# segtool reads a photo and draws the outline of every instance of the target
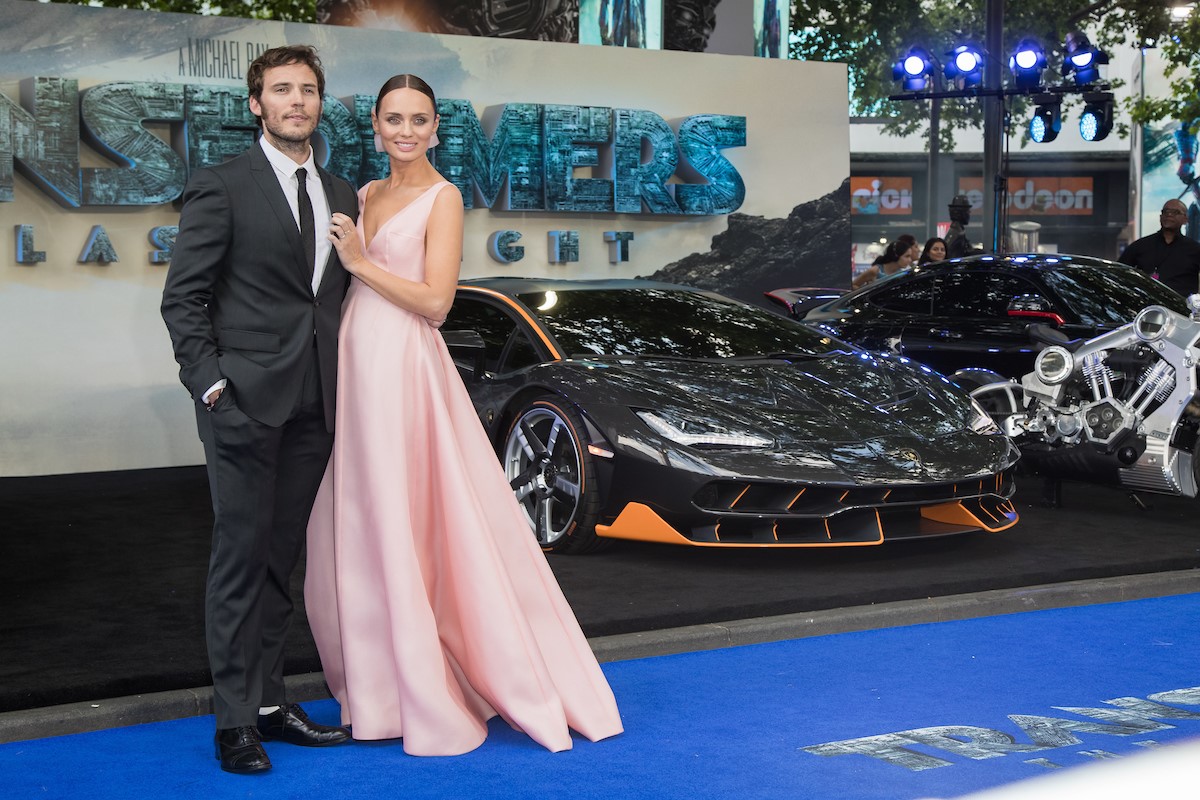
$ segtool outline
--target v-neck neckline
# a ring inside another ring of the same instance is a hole
[[[443,185],[443,180],[433,184],[416,197],[398,209],[379,225],[369,241],[366,240],[366,232],[365,213],[361,215],[363,230],[363,236],[365,244],[365,250],[369,250],[382,231],[404,212],[422,199],[432,190]],[[364,211],[371,191],[371,185],[368,183],[364,196]]]

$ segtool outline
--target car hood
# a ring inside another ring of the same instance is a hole
[[[814,358],[714,362],[664,359],[576,359],[558,364],[558,381],[566,392],[584,399],[584,406],[613,420],[628,409],[662,411],[768,437],[776,443],[772,449],[711,451],[705,461],[738,461],[737,471],[748,470],[744,458],[772,462],[780,470],[793,475],[797,468],[811,479],[860,481],[908,479],[947,480],[997,471],[1011,464],[1010,447],[1002,435],[978,435],[967,428],[973,411],[969,399],[942,377],[904,359],[851,350]]]
[[[707,416],[766,430],[779,442],[828,441],[851,442],[893,433],[928,436],[963,430],[969,402],[942,377],[906,361],[868,352],[836,352],[822,357],[772,358],[753,361],[695,361],[649,358],[624,361],[579,359],[564,363],[567,374],[591,384],[600,378],[616,403],[647,409],[679,409],[694,417]]]

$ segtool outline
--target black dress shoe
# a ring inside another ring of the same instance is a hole
[[[264,772],[271,769],[271,763],[261,744],[261,738],[256,728],[251,725],[226,729],[218,729],[215,738],[216,757],[220,762],[221,770],[236,774],[250,774]]]
[[[258,716],[258,729],[263,741],[277,740],[292,744],[304,746],[324,746],[342,743],[350,739],[350,731],[344,727],[323,725],[311,721],[300,705],[292,703],[284,705],[272,713]]]

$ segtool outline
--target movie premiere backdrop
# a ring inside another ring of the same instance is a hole
[[[202,464],[191,404],[180,382],[158,307],[178,221],[178,200],[191,170],[222,161],[252,145],[256,125],[246,106],[245,69],[263,49],[297,42],[317,45],[327,70],[325,106],[316,146],[318,160],[357,186],[386,173],[386,159],[373,150],[369,113],[379,86],[394,73],[413,72],[427,79],[438,93],[442,127],[434,164],[462,193],[467,206],[463,276],[666,277],[753,295],[772,285],[824,284],[849,278],[849,156],[846,75],[844,65],[655,50],[209,17],[0,0],[0,365],[0,477]],[[824,251],[817,262],[836,265],[828,275],[813,274],[791,252],[813,241]]]

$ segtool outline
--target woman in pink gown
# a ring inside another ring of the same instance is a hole
[[[389,177],[361,188],[358,226],[342,214],[333,215],[330,237],[353,280],[344,302],[340,339],[335,447],[310,520],[305,595],[308,616],[328,684],[355,739],[402,739],[407,754],[453,756],[477,748],[486,738],[486,721],[497,714],[553,752],[571,748],[570,728],[594,741],[623,731],[613,695],[518,506],[436,325],[450,309],[457,283],[462,244],[463,206],[460,192],[437,173],[425,156],[438,124],[433,93],[421,79],[402,74],[387,81],[371,118],[392,166]]]

